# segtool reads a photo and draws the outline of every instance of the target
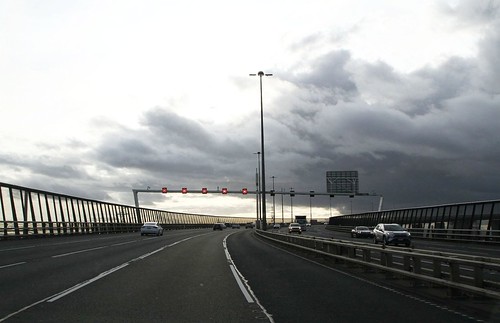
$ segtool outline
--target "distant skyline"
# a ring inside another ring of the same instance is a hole
[[[384,196],[384,209],[495,199],[500,199],[500,0],[340,1],[329,0],[267,1],[109,1],[42,1],[4,0],[0,2],[0,181],[12,184],[105,201],[134,205],[132,189],[168,188],[199,190],[203,187],[255,190],[256,152],[260,151],[260,106],[259,79],[248,74],[263,71],[274,75],[263,80],[266,169],[266,187],[269,192],[275,175],[275,190],[326,192],[326,171],[359,171],[359,191]],[[255,197],[189,194],[141,194],[141,206],[181,212],[236,216],[255,216]],[[314,197],[311,204],[308,196],[293,198],[294,213],[319,217],[378,209],[379,197]],[[290,197],[284,197],[284,213],[290,215]],[[267,218],[272,217],[272,197],[267,198]],[[277,214],[281,217],[281,199],[277,202]]]

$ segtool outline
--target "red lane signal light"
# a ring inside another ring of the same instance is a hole
[[[243,188],[242,190],[242,194],[246,195],[248,193],[248,189],[247,188]]]
[[[182,194],[186,194],[188,191],[186,187],[183,187],[181,190]]]
[[[203,193],[201,194],[207,194],[208,192],[207,188],[203,187],[205,188],[202,188],[201,192]]]
[[[162,187],[161,192],[163,193],[167,193],[168,192],[167,187]]]
[[[222,188],[222,192],[221,190],[222,194],[227,194],[228,193],[228,189],[226,188]]]

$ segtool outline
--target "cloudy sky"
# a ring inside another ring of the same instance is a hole
[[[500,0],[363,1],[305,0],[284,1],[256,0],[171,1],[135,0],[126,1],[0,0],[0,182],[118,203],[133,205],[132,188],[211,189],[226,187],[232,190],[255,189],[256,153],[260,148],[260,101],[258,77],[248,76],[261,70],[274,76],[263,78],[265,132],[266,186],[270,190],[275,175],[275,189],[326,192],[326,171],[358,170],[360,191],[384,195],[384,209],[500,198]],[[227,215],[255,215],[255,197],[190,194],[140,194],[141,206],[184,212]],[[313,216],[374,210],[378,207],[379,197],[333,198],[312,198]],[[295,197],[294,214],[310,214],[310,197]],[[284,214],[289,214],[290,197],[284,197]],[[281,215],[281,198],[277,199],[276,213]],[[268,199],[268,215],[273,203]]]

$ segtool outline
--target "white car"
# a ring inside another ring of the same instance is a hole
[[[289,227],[288,228],[288,232],[291,233],[295,232],[301,234],[302,232],[301,225],[298,223],[290,223]]]
[[[159,222],[145,222],[141,228],[140,233],[141,231],[141,236],[146,235],[154,235],[158,236],[163,235],[164,229],[157,223]]]
[[[273,230],[274,229],[280,230],[280,224],[275,223],[273,226]]]

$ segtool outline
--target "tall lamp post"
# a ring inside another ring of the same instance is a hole
[[[275,199],[275,178],[277,177],[273,176],[272,175],[273,185],[272,191],[273,205],[273,224],[277,223],[276,222],[276,216]]]
[[[262,76],[272,76],[272,74],[266,73],[260,71],[256,74],[250,74],[250,76],[259,76],[260,82],[260,90],[261,112],[261,153],[262,157],[261,161],[262,165],[261,180],[261,196],[262,218],[263,230],[267,230],[266,211],[266,198],[265,175],[265,165],[264,134],[263,108],[262,84]]]
[[[329,197],[330,205],[330,217],[332,217],[332,198],[335,196],[332,194],[331,193]]]
[[[284,220],[284,196],[283,192],[284,194],[284,190],[282,187],[280,191],[282,192],[281,197],[281,208],[282,218],[282,222],[280,223],[284,224],[285,223]]]
[[[310,206],[310,223],[312,223],[312,197],[314,197],[314,191],[310,191],[310,204],[309,202]]]
[[[253,154],[256,154],[257,156],[257,166],[258,166],[256,170],[256,205],[257,221],[261,220],[260,219],[260,194],[260,152],[257,152]],[[255,223],[258,224],[258,223],[259,222]]]

